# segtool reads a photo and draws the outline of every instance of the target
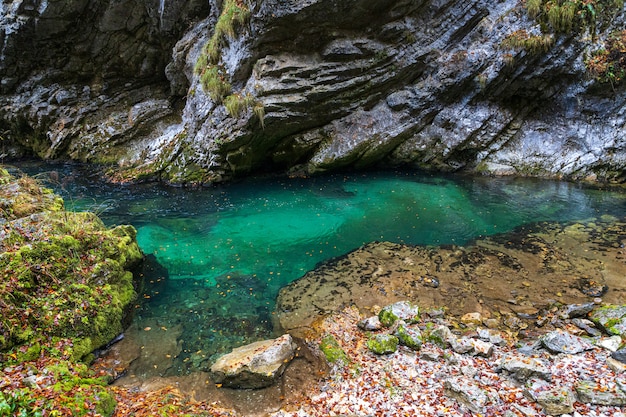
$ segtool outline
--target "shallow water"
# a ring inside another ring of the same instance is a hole
[[[182,352],[169,372],[173,374],[205,368],[213,358],[237,345],[271,336],[274,301],[280,288],[301,276],[320,262],[346,253],[367,242],[378,240],[427,245],[453,244],[462,245],[478,237],[508,231],[527,222],[581,220],[606,214],[622,216],[626,213],[626,194],[592,189],[568,183],[525,179],[437,176],[411,172],[377,172],[337,175],[306,179],[252,179],[228,185],[191,190],[152,184],[125,186],[105,184],[85,168],[71,165],[48,165],[20,163],[19,167],[31,174],[37,174],[65,197],[68,207],[95,210],[108,225],[129,223],[137,227],[139,244],[146,254],[152,254],[166,270],[146,271],[148,287],[134,321],[141,328],[143,322],[179,328]]]

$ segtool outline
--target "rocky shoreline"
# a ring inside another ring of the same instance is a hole
[[[293,359],[271,387],[251,390],[228,387],[208,372],[196,372],[186,376],[143,379],[132,373],[115,383],[121,388],[143,392],[174,385],[198,404],[210,404],[225,415],[286,417],[297,416],[495,415],[516,416],[624,416],[626,378],[620,350],[623,342],[622,314],[604,321],[597,313],[624,304],[626,263],[624,220],[609,217],[565,224],[538,223],[501,235],[483,238],[466,247],[417,247],[381,242],[370,243],[342,257],[322,264],[281,291],[276,310],[276,325],[292,336],[297,346]],[[420,309],[419,318],[405,319],[404,334],[420,335],[420,342],[406,343],[395,324],[378,315],[386,305],[409,299]],[[371,339],[389,335],[399,338],[396,348],[374,354]]]
[[[324,319],[319,329],[328,337],[332,337],[346,354],[346,360],[336,361],[328,377],[321,383],[320,390],[296,410],[273,412],[272,417],[345,415],[356,416],[479,416],[624,416],[626,401],[626,382],[624,350],[617,350],[622,344],[622,335],[603,334],[592,337],[574,324],[582,306],[569,305],[555,311],[553,317],[559,317],[561,329],[520,340],[501,330],[487,328],[474,314],[459,320],[445,318],[440,310],[425,312],[419,322],[410,326],[424,333],[424,342],[418,350],[402,346],[386,355],[374,354],[367,346],[367,340],[382,331],[362,331],[356,325],[364,318],[355,307],[348,307]],[[604,307],[605,311],[623,311],[625,307]],[[577,312],[565,319],[568,310]],[[598,319],[603,313],[591,314]]]
[[[287,332],[305,337],[314,329],[316,320],[345,306],[355,305],[361,312],[402,300],[411,300],[425,309],[445,307],[455,316],[476,312],[487,318],[501,321],[514,331],[523,333],[528,327],[521,318],[543,316],[554,304],[576,304],[588,302],[598,297],[611,304],[624,304],[626,300],[623,278],[626,274],[626,224],[624,220],[607,217],[565,224],[553,223],[538,223],[518,228],[512,232],[479,239],[466,246],[414,246],[383,242],[372,242],[344,256],[324,263],[281,290],[277,300],[276,317],[277,326]]]

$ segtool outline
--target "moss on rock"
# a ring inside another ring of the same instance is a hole
[[[349,359],[347,355],[332,335],[328,334],[321,340],[320,345],[320,349],[329,363],[340,363],[347,364],[349,363]]]
[[[122,321],[127,308],[136,296],[132,274],[127,270],[141,260],[143,256],[136,242],[136,232],[130,225],[108,229],[94,213],[77,213],[62,211],[63,203],[59,197],[42,188],[37,189],[35,181],[7,177],[9,181],[0,186],[4,206],[0,216],[3,227],[0,231],[0,351],[54,337],[70,338],[74,346],[74,358],[79,359],[98,347],[105,344],[122,331]],[[7,178],[4,172],[1,178]]]
[[[404,321],[407,323],[415,323],[419,321],[419,307],[407,301],[401,301],[384,307],[379,313],[378,317],[382,325],[386,327],[390,327],[399,319]]]
[[[419,350],[423,343],[423,337],[419,329],[415,329],[407,327],[403,325],[399,325],[395,333],[399,340],[399,343],[414,350]]]
[[[589,318],[597,325],[604,329],[609,334],[622,336],[626,335],[626,305],[609,305],[594,309]]]
[[[394,353],[397,349],[400,340],[396,336],[387,334],[376,334],[369,338],[367,342],[368,348],[374,353],[379,355],[388,354]]]

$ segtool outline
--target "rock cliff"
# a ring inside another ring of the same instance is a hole
[[[626,162],[626,92],[622,80],[626,66],[626,15],[623,1],[607,0],[558,2],[550,1],[341,0],[297,0],[152,1],[124,0],[74,1],[17,0],[0,3],[0,116],[1,154],[9,156],[31,153],[47,158],[70,158],[83,161],[113,163],[117,179],[156,178],[174,182],[210,182],[266,171],[306,174],[340,169],[379,166],[409,166],[423,169],[624,181]]]

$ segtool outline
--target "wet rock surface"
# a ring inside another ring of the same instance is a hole
[[[624,303],[626,296],[623,277],[626,273],[626,254],[622,245],[626,225],[623,220],[599,219],[592,221],[567,224],[539,224],[519,229],[514,232],[481,239],[466,247],[418,247],[382,242],[368,244],[340,258],[326,262],[280,291],[276,311],[279,325],[287,331],[305,334],[313,329],[317,319],[345,305],[355,305],[366,314],[377,306],[386,305],[402,300],[408,300],[419,305],[423,311],[445,305],[454,316],[478,312],[484,324],[500,324],[515,332],[529,332],[536,328],[546,332],[560,327],[564,317],[578,314],[574,312],[595,300],[578,289],[577,282],[582,276],[607,286],[608,290],[601,300],[618,305]],[[421,284],[422,277],[434,277],[441,283],[437,289]],[[567,310],[559,311],[557,304],[568,304]]]

